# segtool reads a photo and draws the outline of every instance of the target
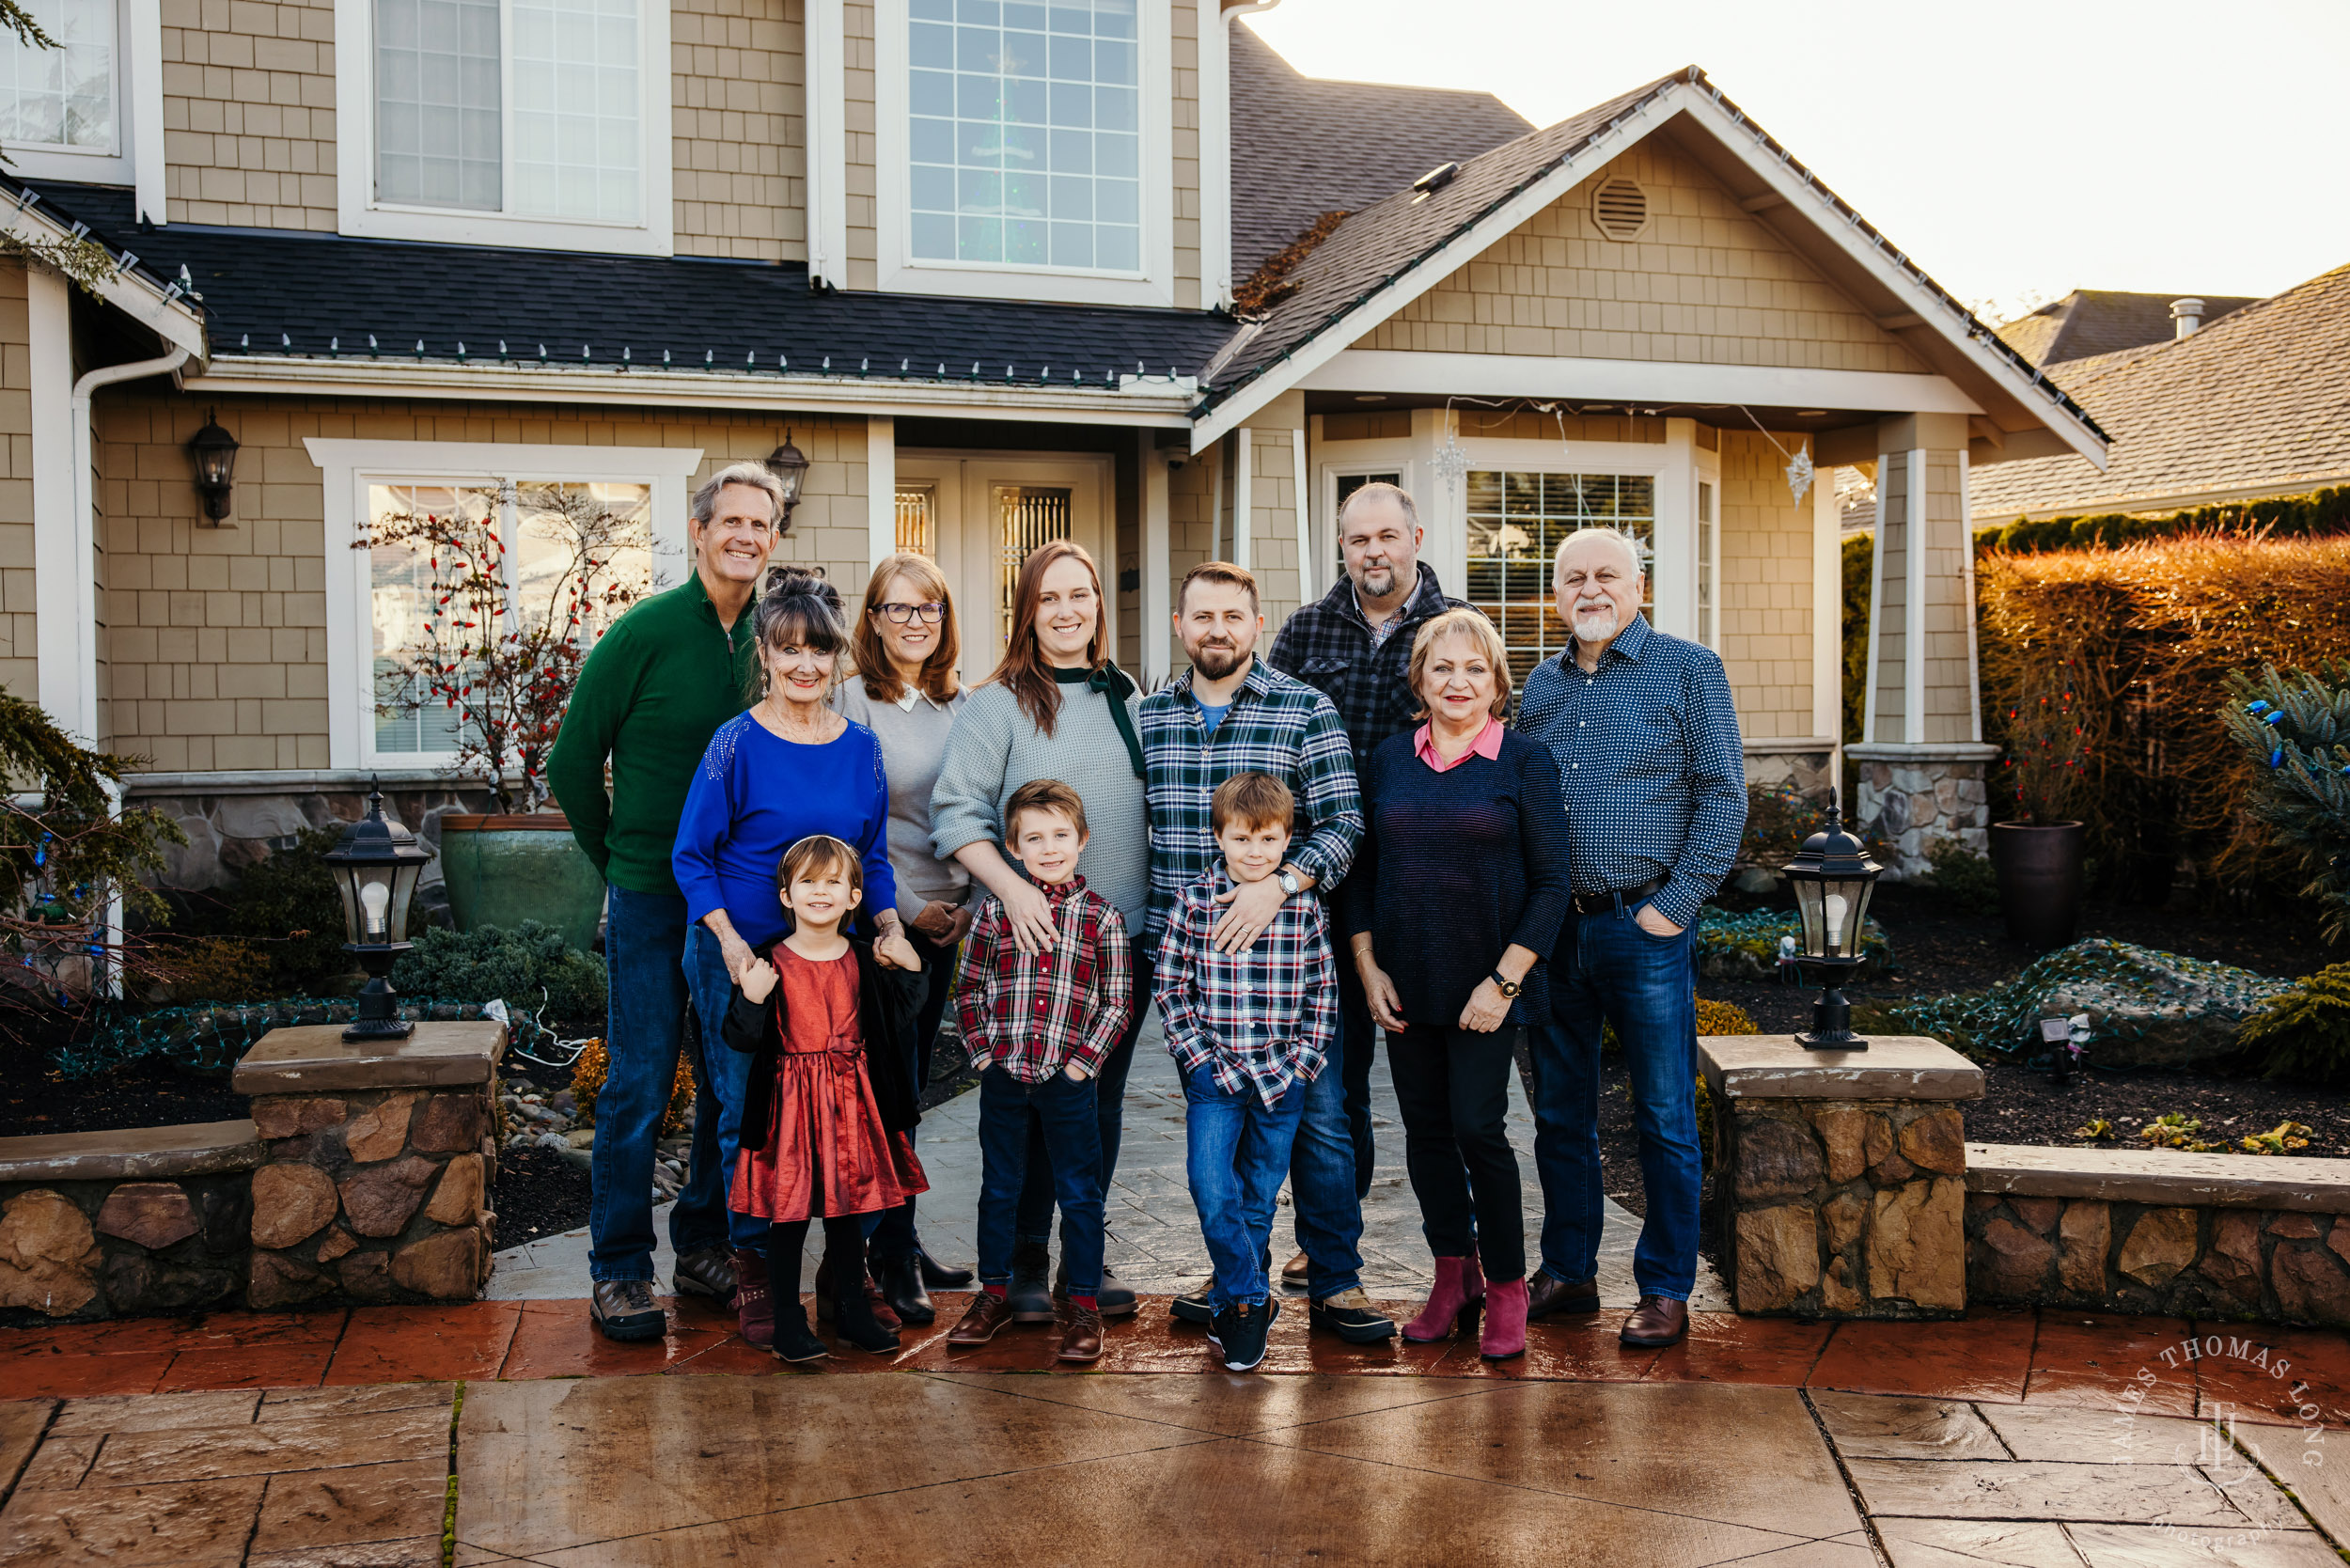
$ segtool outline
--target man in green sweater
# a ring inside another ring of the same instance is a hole
[[[660,1340],[667,1325],[654,1295],[652,1184],[655,1147],[683,1044],[693,1064],[697,1105],[687,1180],[669,1218],[678,1292],[730,1298],[734,1290],[720,1133],[727,1107],[740,1111],[747,1056],[701,1050],[700,1030],[688,1027],[687,906],[670,868],[681,811],[695,772],[717,727],[741,713],[756,658],[750,608],[770,556],[784,530],[781,486],[761,463],[739,462],[717,472],[694,494],[688,528],[696,572],[685,583],[637,603],[602,637],[586,662],[547,765],[549,783],[577,839],[608,883],[606,953],[609,980],[608,1075],[598,1098],[592,1169],[590,1319],[611,1340]]]

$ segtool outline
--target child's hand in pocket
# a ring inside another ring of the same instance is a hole
[[[1075,1062],[1071,1062],[1064,1070],[1065,1076],[1073,1082],[1083,1082],[1091,1075],[1088,1071]]]
[[[772,994],[778,978],[776,970],[766,960],[755,958],[744,971],[739,982],[746,999],[754,1003],[761,1003]]]

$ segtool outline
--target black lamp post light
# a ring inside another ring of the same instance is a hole
[[[1864,843],[1842,829],[1836,793],[1830,791],[1826,829],[1811,836],[1783,870],[1796,896],[1803,934],[1802,951],[1793,962],[1821,970],[1822,995],[1815,1005],[1813,1029],[1793,1037],[1806,1050],[1866,1050],[1868,1043],[1850,1028],[1850,1007],[1841,990],[1846,974],[1863,962],[1861,951],[1863,924],[1875,882],[1883,869],[1869,858]]]
[[[370,979],[359,995],[356,1017],[341,1037],[347,1042],[400,1040],[410,1037],[414,1026],[398,1015],[398,996],[387,978],[392,964],[410,948],[405,934],[411,902],[421,868],[433,857],[408,828],[384,817],[380,782],[372,779],[368,814],[344,828],[335,848],[322,857],[331,870],[343,902],[347,938],[344,950],[356,958]]]
[[[191,438],[188,446],[196,469],[196,485],[202,496],[206,516],[215,523],[225,521],[229,514],[235,458],[241,444],[216,421],[216,411],[208,411],[208,422]]]

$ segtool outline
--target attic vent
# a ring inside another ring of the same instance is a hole
[[[1415,205],[1451,182],[1458,174],[1460,165],[1457,162],[1449,162],[1425,173],[1413,182],[1414,199]]]
[[[1642,187],[1629,178],[1616,178],[1606,181],[1598,188],[1592,198],[1592,214],[1595,225],[1603,234],[1613,240],[1629,241],[1637,238],[1648,223],[1650,212],[1648,196]]]

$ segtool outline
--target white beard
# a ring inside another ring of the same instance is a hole
[[[1603,608],[1576,611],[1573,622],[1573,631],[1577,640],[1587,642],[1601,642],[1611,638],[1618,631],[1619,614],[1612,604]]]

